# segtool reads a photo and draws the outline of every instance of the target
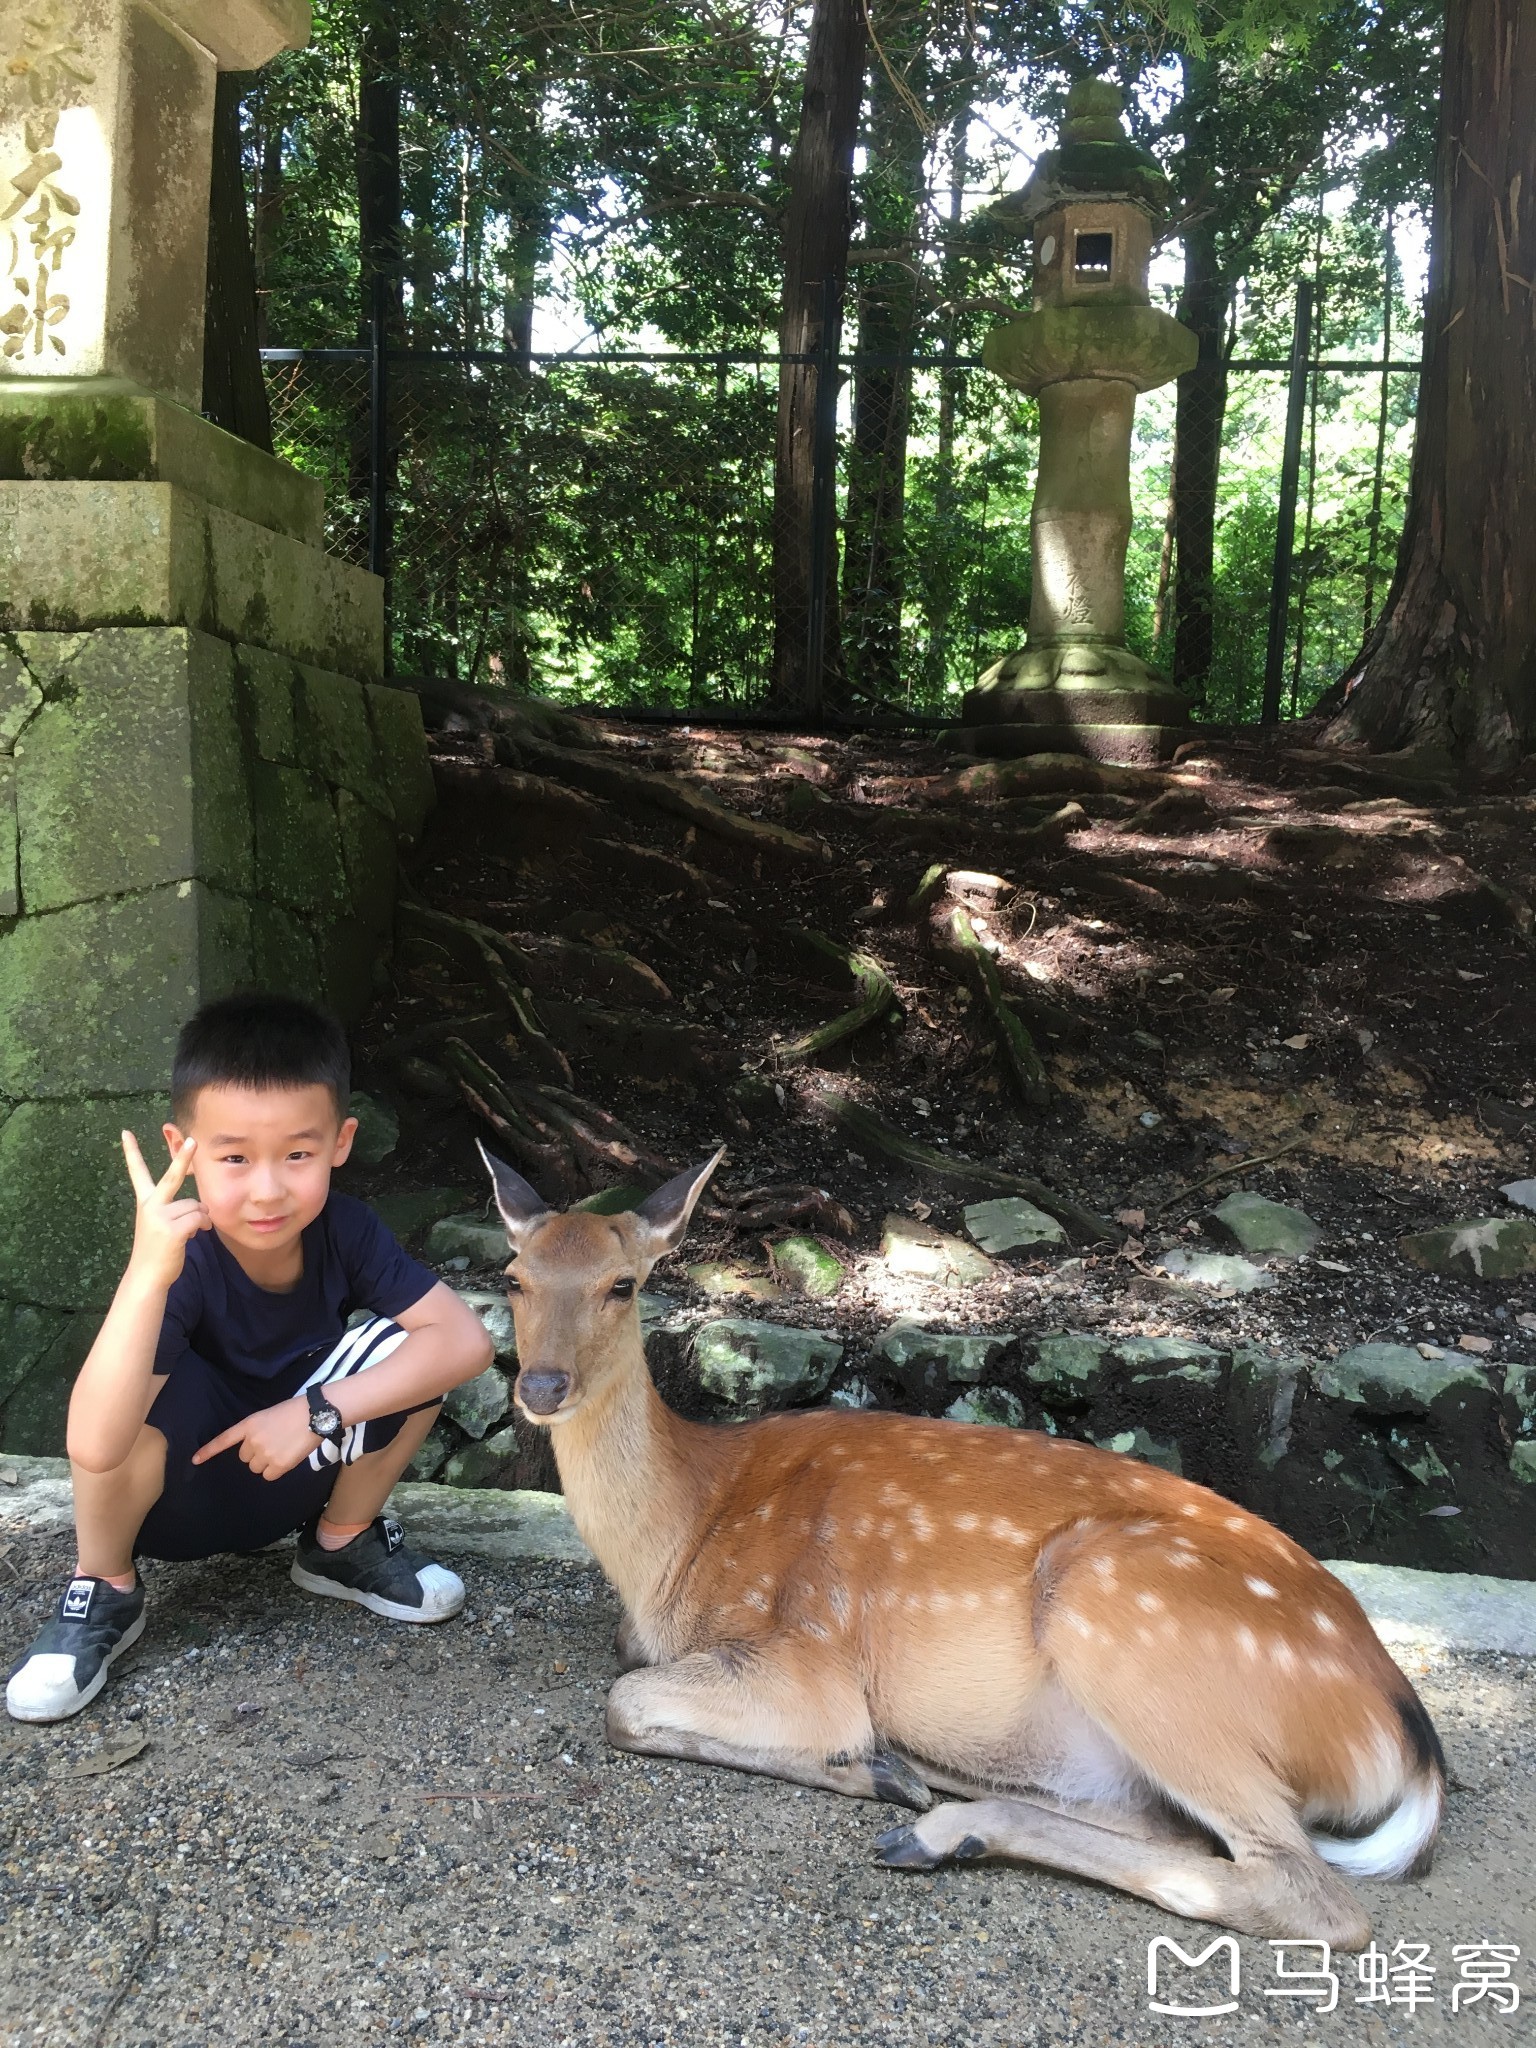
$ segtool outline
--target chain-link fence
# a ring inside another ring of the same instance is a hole
[[[391,662],[398,673],[433,673],[591,702],[750,711],[770,694],[775,637],[808,632],[810,620],[774,617],[774,450],[779,360],[772,356],[600,353],[555,358],[399,352],[380,365],[365,350],[269,351],[265,355],[277,451],[325,482],[330,549],[388,574]],[[1138,652],[1178,672],[1211,717],[1257,718],[1268,687],[1282,714],[1304,711],[1353,656],[1391,581],[1411,450],[1416,365],[1312,360],[1304,346],[1294,362],[1228,362],[1222,404],[1180,408],[1172,386],[1140,401],[1133,458],[1134,531],[1127,571],[1128,637]],[[988,663],[1022,642],[1029,610],[1029,506],[1037,450],[1035,405],[966,358],[842,358],[836,432],[826,444],[833,526],[817,645],[832,679],[828,702],[900,712],[950,711]],[[378,392],[386,393],[382,434],[373,432]]]

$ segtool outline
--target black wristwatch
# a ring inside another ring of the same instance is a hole
[[[310,1414],[310,1429],[316,1436],[338,1447],[348,1427],[339,1412],[328,1400],[322,1386],[311,1386],[306,1391]]]

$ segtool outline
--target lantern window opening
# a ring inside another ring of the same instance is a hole
[[[1077,232],[1074,247],[1074,273],[1076,278],[1088,282],[1108,281],[1112,272],[1114,245],[1113,232]]]

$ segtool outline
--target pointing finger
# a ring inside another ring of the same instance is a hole
[[[195,1465],[201,1465],[242,1440],[246,1424],[240,1423],[225,1431],[196,1452],[191,1461]]]

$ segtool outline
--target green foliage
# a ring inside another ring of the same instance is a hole
[[[579,12],[537,0],[485,0],[471,15],[399,0],[403,212],[402,343],[497,358],[396,365],[391,419],[397,468],[393,586],[396,666],[599,701],[748,704],[764,689],[771,652],[775,366],[781,228],[798,114],[807,11],[770,0],[599,0]],[[987,331],[1030,290],[1019,245],[972,231],[976,210],[1028,170],[1005,138],[1022,113],[1054,120],[1071,78],[1102,70],[1128,87],[1133,131],[1168,168],[1180,219],[1209,222],[1231,301],[1230,352],[1272,358],[1286,351],[1296,279],[1320,266],[1325,352],[1377,353],[1390,302],[1395,356],[1418,349],[1400,278],[1383,294],[1383,214],[1424,208],[1440,13],[1432,0],[1081,0],[977,11],[963,0],[871,0],[876,42],[855,207],[849,334],[925,365],[892,382],[907,427],[888,458],[869,422],[854,471],[852,392],[843,407],[840,519],[854,567],[883,518],[900,658],[894,694],[911,707],[946,707],[1026,630],[1035,407],[969,364]],[[364,0],[320,0],[312,45],[267,67],[246,102],[247,156],[266,341],[305,348],[355,345],[364,331],[354,136]],[[1411,436],[1412,378],[1389,380],[1380,514],[1372,516],[1380,379],[1319,380],[1316,479],[1305,477],[1293,615],[1301,649],[1295,701],[1303,709],[1348,658],[1389,580]],[[1244,717],[1256,710],[1272,554],[1284,379],[1234,374],[1217,513],[1217,661],[1209,713]],[[355,560],[367,549],[367,365],[308,363],[269,368],[281,451],[326,480],[330,545]],[[1136,525],[1128,565],[1128,639],[1145,656],[1166,654],[1169,607],[1162,546],[1171,453],[1171,391],[1141,402],[1135,458]],[[542,346],[698,354],[670,363],[532,363],[529,320],[537,303]],[[850,669],[868,644],[844,597]]]

